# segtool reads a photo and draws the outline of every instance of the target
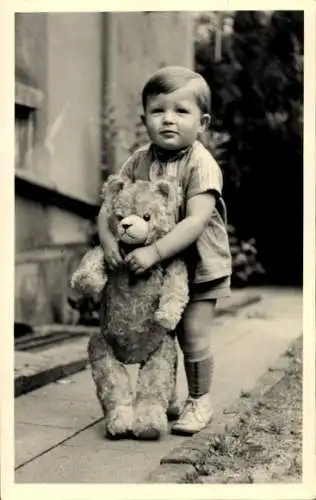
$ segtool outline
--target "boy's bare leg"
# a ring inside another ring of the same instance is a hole
[[[211,327],[215,312],[216,300],[205,300],[189,303],[186,309],[178,331],[178,338],[184,357],[184,363],[188,386],[189,396],[179,420],[173,425],[173,432],[180,433],[192,434],[200,430],[208,424],[212,416],[212,412],[210,398],[210,393],[214,363],[210,348]]]

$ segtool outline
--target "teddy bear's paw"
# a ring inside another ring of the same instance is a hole
[[[106,417],[106,421],[105,428],[106,436],[111,439],[121,439],[127,437],[131,434],[133,422],[133,410],[132,406],[118,406],[112,410],[108,411]]]
[[[169,331],[171,331],[175,329],[177,325],[178,321],[178,319],[171,315],[165,314],[167,313],[161,310],[159,310],[155,312],[155,320],[157,324],[158,324]]]
[[[97,273],[92,273],[88,274],[78,271],[74,273],[70,283],[71,288],[82,295],[89,295],[95,298],[99,296],[107,282],[108,277]]]
[[[156,440],[160,438],[162,434],[167,432],[167,422],[166,411],[159,403],[153,404],[148,403],[150,402],[142,401],[137,406],[135,412],[135,419],[133,425],[133,432],[134,436],[138,439],[147,440]]]
[[[94,298],[98,297],[99,299],[99,296],[101,293],[108,280],[108,278],[103,276],[104,277],[96,277],[91,285],[92,288],[93,286],[93,294]]]

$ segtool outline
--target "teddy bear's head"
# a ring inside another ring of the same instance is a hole
[[[174,184],[166,180],[160,180],[153,182],[139,180],[133,183],[116,175],[112,175],[104,185],[102,194],[109,217],[110,228],[119,241],[125,244],[135,246],[146,245],[151,243],[170,231],[174,226],[176,222],[177,210],[179,203],[179,192],[175,188]]]

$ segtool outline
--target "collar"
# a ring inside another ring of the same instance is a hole
[[[151,148],[154,159],[158,160],[158,162],[162,163],[166,163],[172,161],[176,161],[182,158],[192,149],[192,145],[187,146],[184,148],[177,150],[166,150],[159,147],[152,143]]]

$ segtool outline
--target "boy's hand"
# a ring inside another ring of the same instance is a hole
[[[159,257],[156,251],[154,246],[149,245],[144,247],[136,249],[126,255],[125,261],[128,265],[129,269],[135,273],[136,276],[143,273],[159,261]]]
[[[103,245],[104,257],[107,264],[110,270],[114,270],[124,263],[124,261],[120,253],[118,243],[114,242],[110,244],[112,245],[106,244],[108,245]]]

